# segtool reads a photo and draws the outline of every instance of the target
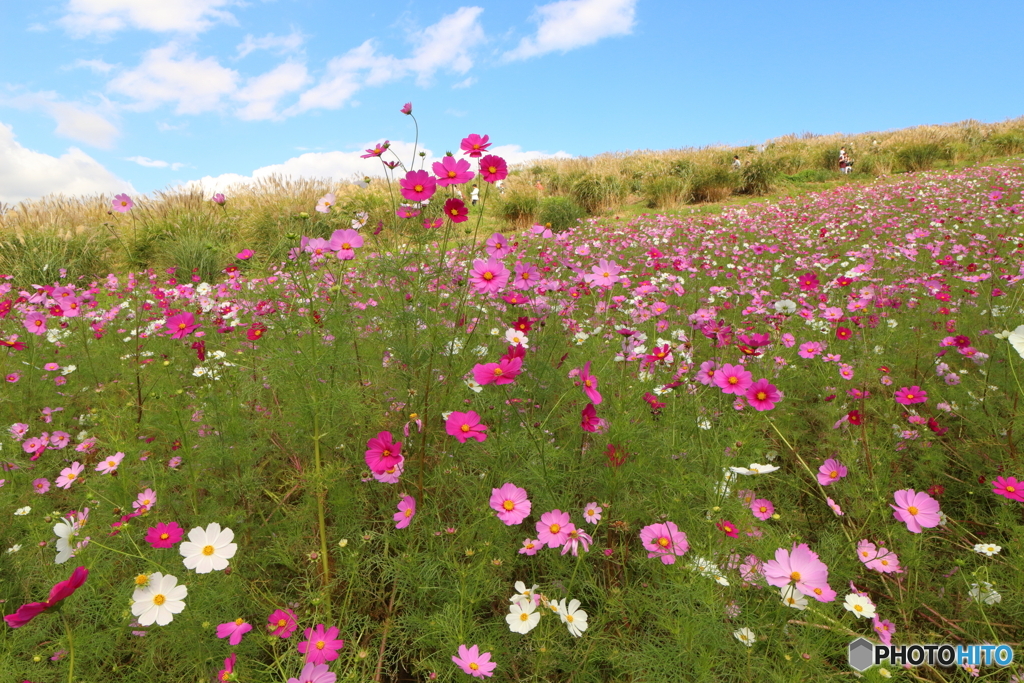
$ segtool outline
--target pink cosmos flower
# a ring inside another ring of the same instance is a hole
[[[390,145],[389,141],[386,140],[382,143],[378,143],[373,149],[367,149],[365,154],[361,155],[361,158],[381,157],[386,152]]]
[[[60,488],[69,489],[72,484],[85,469],[84,465],[76,461],[69,467],[63,469],[60,476],[56,480],[56,485]]]
[[[519,549],[518,554],[535,555],[540,547],[543,547],[543,543],[538,539],[530,539],[528,538],[523,540],[523,547]]]
[[[725,533],[727,537],[738,538],[738,529],[733,523],[727,520],[722,520],[716,524],[717,528]]]
[[[894,511],[894,517],[906,524],[909,531],[913,533],[922,533],[922,528],[932,528],[939,525],[941,518],[939,514],[939,502],[924,492],[916,492],[912,489],[905,489],[894,492],[895,505],[890,504]]]
[[[825,461],[819,468],[817,476],[818,483],[823,486],[826,486],[834,483],[848,474],[848,470],[842,463],[837,460],[830,458]]]
[[[471,134],[462,140],[460,148],[464,153],[472,158],[480,158],[490,145],[488,135]]]
[[[211,201],[223,207],[226,203],[226,196],[222,193],[217,193],[212,196]]]
[[[594,286],[600,286],[613,287],[618,281],[622,268],[615,262],[601,258],[597,265],[591,267],[592,273],[584,275],[584,280]]]
[[[72,595],[86,581],[89,572],[85,567],[80,566],[75,568],[68,579],[59,582],[52,587],[47,601],[23,604],[16,612],[3,616],[5,620],[11,628],[18,628],[25,625],[41,613]]]
[[[774,513],[775,509],[773,503],[767,499],[756,499],[750,503],[750,509],[755,517],[763,521],[770,519]]]
[[[579,372],[579,378],[581,382],[584,393],[591,402],[595,405],[599,405],[603,402],[603,397],[598,391],[598,378],[590,373],[591,361],[588,361]]]
[[[829,602],[835,599],[836,593],[828,585],[828,568],[806,544],[794,544],[791,552],[779,547],[775,554],[775,559],[764,563],[763,572],[769,584],[778,587],[784,587],[792,582],[801,593],[822,602]]]
[[[827,503],[832,510],[836,516],[843,516],[844,514],[840,506],[831,498],[827,498]]]
[[[522,290],[529,290],[536,286],[540,280],[540,274],[536,266],[530,262],[517,261],[514,267],[515,276],[513,282],[513,287]]]
[[[485,425],[481,424],[479,415],[473,411],[466,412],[452,412],[446,422],[446,432],[460,441],[460,443],[464,443],[471,438],[475,439],[479,442],[486,441],[486,435],[484,432],[489,428]]]
[[[408,102],[403,105],[400,111],[406,115],[412,115],[412,102]]]
[[[680,531],[674,523],[669,521],[645,526],[640,533],[640,538],[644,546],[648,551],[648,558],[660,557],[661,561],[667,565],[674,564],[676,556],[681,556],[688,551],[688,543],[685,533]]]
[[[505,483],[502,487],[493,489],[489,503],[491,508],[495,510],[499,519],[507,525],[519,525],[531,512],[532,504],[525,489],[518,487],[511,483]]]
[[[887,620],[880,619],[877,614],[873,618],[873,628],[884,645],[891,645],[891,640],[896,630],[894,624]]]
[[[312,662],[307,662],[300,673],[298,678],[289,678],[287,683],[336,683],[337,677],[335,673],[329,671],[329,666],[326,664],[315,664]]]
[[[768,382],[768,379],[759,379],[750,386],[746,391],[745,396],[749,404],[754,408],[759,411],[771,410],[783,397],[782,392],[778,390],[776,386]]]
[[[499,260],[513,251],[513,250],[502,233],[494,233],[488,239],[485,244],[488,255]]]
[[[999,476],[992,482],[993,486],[992,492],[997,495],[1001,495],[1009,499],[1024,503],[1024,482],[1020,482],[1014,477],[1005,477]]]
[[[896,391],[894,397],[897,403],[904,405],[908,405],[927,402],[927,392],[916,385],[911,387],[902,387]]]
[[[452,656],[452,661],[462,668],[464,672],[478,678],[487,677],[491,677],[496,666],[496,663],[490,661],[491,656],[491,652],[480,653],[477,644],[469,647],[463,644],[458,647],[458,656]]]
[[[717,369],[716,361],[712,360],[702,362],[696,375],[697,381],[706,386],[711,386],[714,382],[714,375]]]
[[[602,518],[601,513],[604,509],[598,505],[597,502],[587,503],[584,509],[584,521],[596,525]]]
[[[244,249],[235,255],[238,260],[249,260],[254,256],[254,252],[250,249]]]
[[[124,452],[119,452],[104,459],[96,466],[95,471],[99,472],[102,474],[112,474],[117,471],[118,467],[125,456]]]
[[[570,532],[575,529],[575,525],[571,523],[569,513],[557,509],[543,514],[535,526],[538,533],[538,539],[541,544],[545,544],[550,548],[560,547],[568,537]]]
[[[798,351],[799,356],[806,359],[812,359],[823,352],[823,345],[819,342],[807,342],[800,345]]]
[[[497,363],[479,364],[473,367],[474,378],[476,382],[482,386],[493,383],[499,385],[512,383],[521,371],[522,361],[521,357],[511,359],[503,359]]]
[[[171,548],[181,540],[183,536],[183,530],[177,523],[173,521],[169,523],[157,523],[155,527],[149,527],[145,540],[154,548],[160,549]]]
[[[753,385],[752,374],[741,365],[735,365],[725,364],[721,368],[716,370],[713,378],[716,385],[726,394],[733,394],[739,396],[743,396],[747,390]]]
[[[402,529],[408,527],[412,519],[416,512],[416,501],[412,496],[406,495],[402,499],[397,506],[398,511],[393,515],[393,519],[396,523],[396,529]]]
[[[289,638],[298,626],[296,616],[291,609],[282,610],[278,609],[268,616],[268,630],[270,630],[271,634],[283,639]]]
[[[451,198],[445,201],[443,208],[444,214],[455,224],[468,221],[469,210],[463,201],[457,198]]]
[[[232,674],[234,674],[234,669],[237,658],[233,652],[230,656],[224,659],[224,668],[218,672],[216,680],[219,682],[226,682],[230,680]],[[144,636],[147,633],[144,631],[133,631],[134,635]],[[131,625],[138,625],[140,624],[134,623]]]
[[[382,473],[371,472],[374,479],[379,482],[389,484],[394,484],[398,482],[404,470],[404,464],[399,464],[386,470]]]
[[[571,552],[573,556],[577,556],[579,547],[582,546],[584,552],[589,552],[589,547],[594,542],[591,536],[580,529],[574,527],[569,533],[567,538],[562,547],[561,556]]]
[[[44,478],[36,478],[32,483],[33,489],[39,494],[43,494],[47,493],[50,489],[50,483],[48,479]]]
[[[344,640],[336,639],[340,629],[333,626],[326,630],[323,624],[318,624],[315,629],[307,628],[304,633],[307,640],[298,644],[298,653],[306,655],[306,661],[316,665],[335,660],[338,656],[338,651],[344,647]]]
[[[598,418],[593,402],[588,404],[582,411],[581,416],[581,426],[583,430],[592,433],[597,433],[602,432],[607,429],[607,421],[602,418]]]
[[[393,442],[391,432],[378,432],[377,437],[368,440],[365,455],[365,460],[370,470],[379,474],[383,473],[390,468],[402,463],[404,459],[401,453],[401,442]]]
[[[195,316],[189,311],[168,317],[165,324],[165,328],[172,339],[181,339],[187,336],[200,327],[195,321]]]
[[[138,495],[137,500],[132,503],[133,506],[140,514],[147,511],[151,510],[157,501],[157,495],[152,489],[148,488]]]
[[[217,638],[229,638],[229,644],[234,647],[240,643],[244,634],[252,630],[251,624],[245,622],[241,617],[235,620],[217,625]]]
[[[46,322],[46,317],[43,313],[33,312],[24,316],[23,320],[23,324],[29,332],[37,335],[41,335],[45,333],[47,329]]]
[[[134,201],[126,194],[120,194],[115,196],[112,202],[112,209],[117,212],[122,213],[126,213],[134,207]]]
[[[363,246],[363,238],[359,233],[351,229],[341,229],[333,232],[329,242],[330,248],[336,251],[338,260],[350,260],[354,258],[355,254],[354,249],[359,248]]]
[[[402,204],[394,213],[400,218],[413,218],[420,215],[421,211],[410,205]]]
[[[413,202],[418,202],[429,199],[435,194],[437,186],[436,180],[426,170],[414,170],[407,173],[405,177],[399,180],[402,196],[407,200]]]
[[[509,272],[501,262],[493,257],[486,261],[478,259],[474,260],[474,265],[469,274],[471,284],[477,293],[497,294],[506,286],[509,276]]]
[[[457,159],[451,156],[446,156],[439,162],[433,163],[432,168],[437,178],[437,184],[442,187],[446,187],[452,185],[462,184],[470,181],[475,176],[474,172],[470,171],[470,162],[464,159]]]
[[[336,200],[334,193],[326,193],[318,202],[315,208],[316,211],[322,213],[329,213]]]

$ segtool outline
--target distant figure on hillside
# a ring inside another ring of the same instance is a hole
[[[852,162],[849,158],[844,146],[839,151],[839,164],[840,172],[844,174],[849,174],[852,170]]]
[[[738,155],[734,155],[732,163],[732,169],[737,171],[741,169],[742,163]]]
[[[479,188],[477,184],[473,184],[471,192],[471,204],[475,206],[479,200]]]

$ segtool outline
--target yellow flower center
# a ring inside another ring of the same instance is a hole
[[[497,376],[502,376],[503,372],[500,367],[494,369],[493,374]]]
[[[419,184],[414,186],[414,190],[417,192],[423,192],[424,188],[424,186]]]
[[[382,457],[386,458],[391,456],[391,454],[390,450],[383,450],[382,453]]]
[[[662,547],[666,547],[670,544],[670,540],[666,537],[661,537],[657,540],[657,544]]]
[[[405,517],[407,517],[407,518],[411,516],[413,512],[411,508],[407,508],[405,511]]]
[[[765,506],[761,506],[760,505],[759,510],[761,513],[765,513],[767,512],[767,508]]]
[[[549,530],[552,534],[558,534],[561,528],[559,524],[554,524],[550,525]]]
[[[854,605],[854,609],[859,612],[863,611],[863,607],[862,606],[858,604],[859,605]]]
[[[478,664],[475,662],[473,662],[469,665],[472,670],[477,670],[480,668]]]
[[[278,620],[277,625],[280,628],[284,628],[287,624],[287,620],[283,618],[282,618]]]
[[[755,395],[757,399],[763,401],[767,399],[767,395],[766,392],[762,391],[758,391]]]
[[[730,376],[728,379],[728,384],[733,385],[738,384],[738,377],[734,376]]]
[[[493,166],[489,166],[488,169],[491,174],[493,174],[497,172],[497,167],[492,165]]]
[[[823,594],[823,590],[820,588],[815,588],[814,587],[813,592],[818,595],[822,595]]]
[[[483,274],[483,279],[488,280],[488,281],[493,279],[494,275],[490,272],[488,271]]]
[[[1011,486],[1006,486],[1005,489],[1008,493],[1014,493],[1015,491],[1015,487]]]
[[[186,325],[183,321],[182,323],[179,323],[178,328],[179,330],[183,330],[187,328],[187,323]]]
[[[468,432],[470,429],[468,424],[462,424],[460,428],[463,433]]]
[[[523,621],[527,621],[529,618],[529,614],[523,611],[520,615],[520,620]]]
[[[838,476],[838,472],[834,470],[829,473],[829,477],[833,479],[837,478]]]
[[[165,532],[165,533],[160,534],[159,538],[162,540],[166,540],[169,538],[169,534]]]
[[[503,502],[503,508],[507,511],[512,511],[514,508],[514,502],[510,500],[507,500]]]
[[[135,579],[136,585],[142,586],[147,584],[149,580],[149,576],[144,574],[139,574]]]
[[[907,508],[907,512],[912,515],[917,515],[919,511],[917,507],[915,506],[911,506]]]
[[[320,650],[324,649],[326,645],[325,641],[320,640],[316,642],[316,647],[319,651]]]
[[[801,576],[799,572],[795,571],[791,573],[790,578],[794,581],[799,581],[801,580]]]
[[[349,250],[352,248],[351,247],[350,243],[347,242],[342,244],[342,249],[345,250]]]
[[[206,545],[202,550],[202,554],[205,556],[210,556],[214,554],[215,550],[214,546],[210,545]]]
[[[75,473],[72,472],[67,475],[67,477],[70,481],[71,480],[75,479],[76,477]]]
[[[166,597],[162,594],[156,594],[152,599],[152,603],[158,606],[163,605],[166,601]]]
[[[566,617],[565,617],[568,622],[571,623],[575,620],[574,619],[573,615],[569,614],[567,614]]]
[[[449,178],[455,178],[457,177],[457,173],[453,170],[449,170],[447,174]]]

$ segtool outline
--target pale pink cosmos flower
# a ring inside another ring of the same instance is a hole
[[[767,499],[756,499],[750,503],[750,509],[755,517],[763,521],[771,518],[775,510],[773,503]]]
[[[126,213],[134,207],[134,201],[126,194],[120,194],[115,196],[112,202],[112,209],[117,212],[122,213]]]
[[[827,504],[832,510],[836,516],[843,516],[844,513],[838,503],[836,503],[832,498],[827,498]]]
[[[591,267],[592,273],[584,275],[584,280],[594,286],[602,286],[611,287],[619,281],[619,275],[623,269],[614,261],[610,261],[605,259],[600,259],[597,265]]]
[[[570,532],[575,529],[575,525],[571,523],[569,513],[557,509],[543,514],[535,526],[538,533],[538,539],[540,543],[545,544],[550,548],[560,547],[568,537]]]
[[[297,678],[293,677],[288,679],[287,683],[336,683],[338,675],[330,671],[328,664],[316,664],[311,661],[306,663]]]
[[[584,552],[589,552],[589,547],[593,542],[593,538],[588,534],[579,529],[574,527],[569,533],[567,538],[562,547],[561,556],[571,552],[573,556],[577,556],[579,546],[582,546]]]
[[[326,193],[318,202],[315,208],[316,211],[322,213],[329,213],[335,202],[336,198],[333,193]]]
[[[9,429],[9,433],[14,441],[21,441],[29,431],[29,425],[22,423],[14,423]]]
[[[476,439],[479,443],[486,440],[486,431],[488,427],[480,422],[480,417],[475,411],[461,412],[451,412],[446,422],[446,432],[450,435],[458,439],[460,443],[464,443],[471,438]]]
[[[662,523],[658,523],[646,526],[640,531],[640,538],[645,548],[648,552],[648,558],[660,558],[663,564],[670,565],[675,563],[676,556],[681,556],[687,552],[689,547],[686,534],[678,529],[675,523],[669,521]]]
[[[752,374],[741,365],[724,364],[721,368],[716,370],[713,377],[714,383],[726,394],[734,394],[741,397],[753,383]]]
[[[806,359],[812,359],[823,352],[824,346],[819,342],[807,342],[800,345],[798,352],[799,356]]]
[[[831,485],[840,479],[846,477],[848,473],[847,469],[842,463],[835,459],[829,457],[819,468],[817,478],[819,484],[823,486]]]
[[[528,538],[523,540],[523,546],[519,549],[518,553],[528,555],[536,555],[537,551],[544,545],[539,539],[530,539]]]
[[[891,641],[892,637],[896,631],[895,626],[893,623],[887,620],[880,619],[876,614],[873,618],[873,628],[884,645],[891,645]]]
[[[141,513],[151,510],[157,501],[157,494],[152,489],[148,488],[138,495],[137,500],[132,503],[133,507]]]
[[[69,489],[72,484],[81,474],[86,469],[84,465],[76,461],[70,467],[64,468],[55,483],[60,488]]]
[[[374,479],[379,482],[389,484],[394,484],[398,482],[404,470],[404,463],[399,463],[384,471],[383,473],[371,472]]]
[[[794,335],[788,332],[781,335],[781,340],[783,344],[786,348],[791,348],[796,344],[796,340]]]
[[[828,568],[806,544],[794,544],[791,552],[781,548],[777,549],[774,559],[764,563],[763,572],[769,584],[778,587],[784,587],[792,582],[801,593],[822,602],[829,602],[835,599],[836,593],[828,585]]]
[[[229,644],[234,647],[240,643],[244,634],[252,630],[252,625],[246,622],[241,617],[235,620],[223,623],[218,625],[217,630],[217,638],[229,638]]]
[[[491,658],[491,652],[480,653],[477,645],[472,645],[470,648],[463,644],[458,647],[458,656],[452,656],[452,661],[462,668],[465,673],[478,678],[487,677],[491,677],[497,665],[489,659]]]
[[[509,272],[501,262],[493,257],[486,261],[480,259],[474,260],[474,265],[469,274],[470,282],[476,292],[490,294],[497,294],[506,286],[509,276]]]
[[[513,251],[513,250],[502,233],[493,233],[484,244],[488,255],[499,260]]]
[[[507,525],[514,525],[521,524],[530,513],[532,508],[532,504],[525,489],[518,487],[511,483],[505,483],[502,487],[493,489],[489,503],[491,508],[495,510],[499,519]]]
[[[112,474],[117,471],[118,467],[126,455],[122,452],[118,452],[113,455],[107,457],[96,466],[95,471],[99,472],[102,474]]]
[[[355,254],[354,249],[359,248],[363,246],[363,238],[359,233],[352,229],[341,229],[333,232],[329,243],[330,248],[334,250],[339,260],[350,260],[354,258]]]
[[[584,521],[593,524],[597,524],[602,518],[601,512],[603,511],[603,508],[599,506],[597,502],[587,503],[584,509]]]
[[[39,478],[32,481],[33,490],[34,490],[39,494],[43,494],[47,493],[50,489],[50,483],[48,479],[44,478]]]
[[[412,496],[406,495],[402,499],[397,506],[397,512],[393,515],[393,519],[396,523],[396,529],[402,529],[408,527],[416,511],[416,501]]]
[[[939,525],[941,518],[939,512],[939,502],[924,492],[916,492],[912,489],[897,490],[894,494],[896,505],[890,504],[894,511],[894,517],[906,524],[909,531],[913,533],[922,533],[922,528],[932,528]]]

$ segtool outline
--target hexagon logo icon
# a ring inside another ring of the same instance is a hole
[[[860,673],[874,665],[874,657],[873,655],[874,647],[872,643],[864,638],[858,638],[850,643],[848,647],[848,661],[850,666]]]

